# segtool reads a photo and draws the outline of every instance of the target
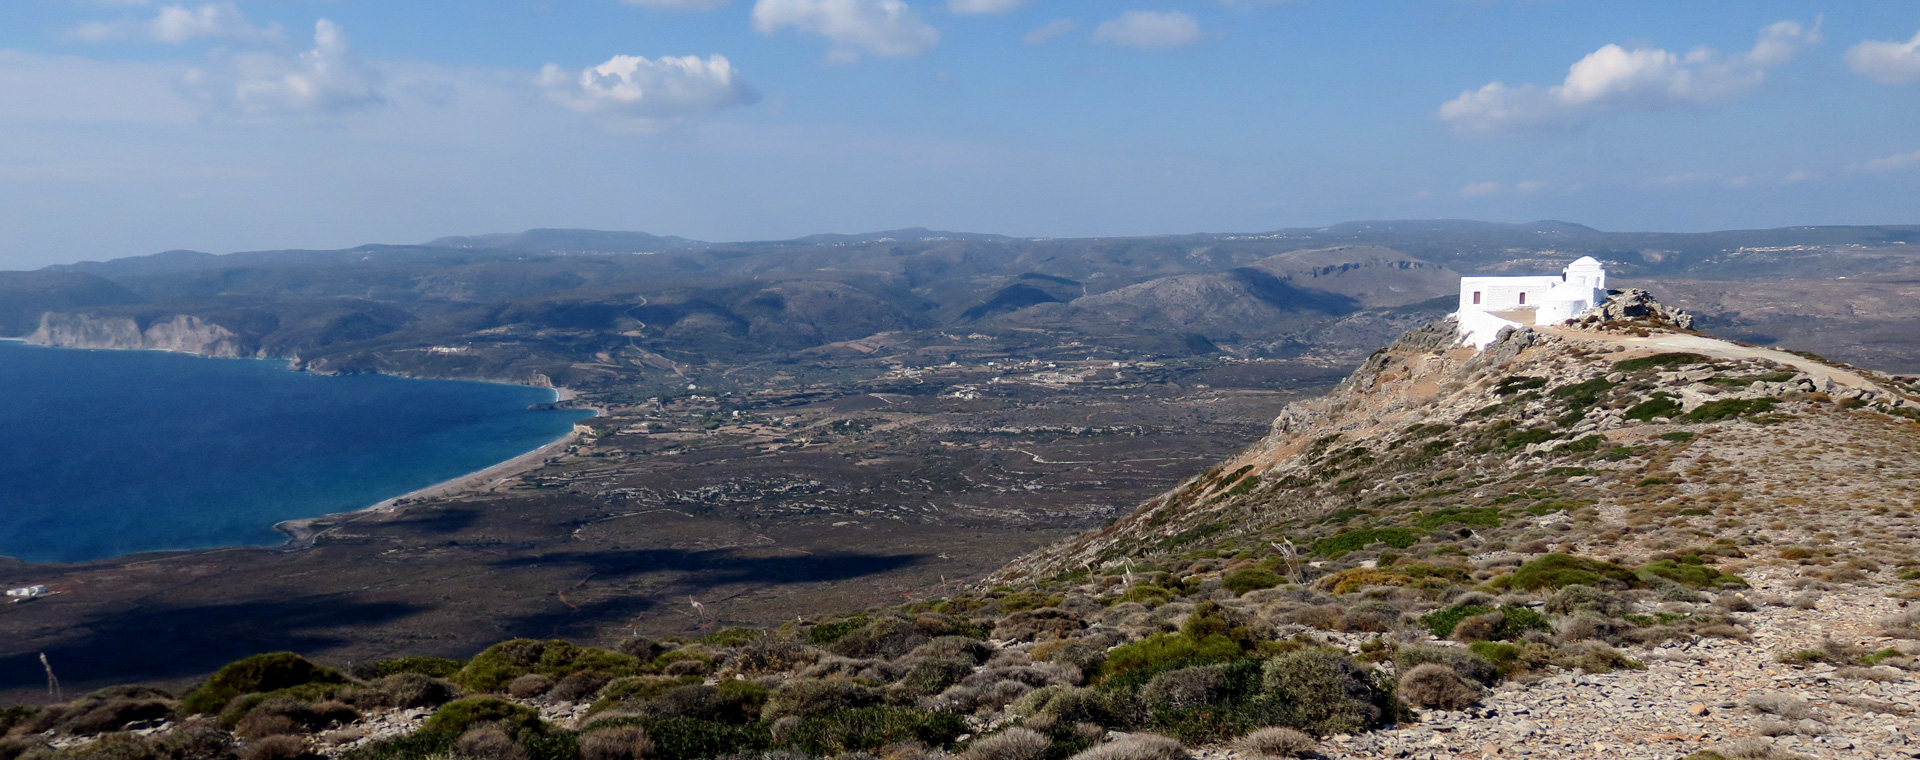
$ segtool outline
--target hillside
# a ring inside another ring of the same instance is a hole
[[[1920,495],[1920,378],[1887,376],[1830,362],[1661,328],[1659,312],[1642,322],[1517,332],[1482,352],[1453,348],[1450,322],[1415,330],[1376,354],[1328,396],[1288,406],[1266,440],[1102,529],[1010,563],[997,582],[1070,589],[1090,578],[1134,588],[1129,597],[1298,583],[1298,591],[1211,592],[1213,598],[1278,625],[1320,631],[1364,651],[1379,633],[1406,644],[1447,632],[1520,682],[1497,688],[1474,710],[1433,714],[1435,724],[1341,741],[1332,756],[1396,756],[1410,748],[1457,752],[1525,745],[1538,757],[1677,757],[1707,746],[1732,757],[1904,757],[1919,689],[1912,672],[1920,646],[1907,604],[1920,596],[1916,500]],[[1469,632],[1463,627],[1483,612],[1494,628]]]
[[[971,588],[943,583],[898,605],[843,612],[804,611],[779,627],[728,626],[694,603],[686,636],[604,638],[605,650],[520,638],[463,658],[399,657],[315,664],[290,654],[244,659],[190,690],[110,688],[59,706],[0,710],[0,757],[239,757],[243,760],[318,755],[385,760],[454,756],[518,760],[869,757],[982,760],[1175,760],[1186,757],[1870,758],[1908,757],[1920,701],[1920,617],[1906,607],[1919,594],[1920,382],[1681,330],[1679,315],[1630,295],[1579,326],[1512,331],[1483,352],[1461,349],[1451,322],[1429,323],[1375,353],[1329,395],[1287,405],[1264,440],[1097,530],[1037,551]],[[605,575],[654,561],[648,552],[575,552],[541,558]],[[771,556],[715,568],[740,573],[825,569],[813,559]],[[615,603],[578,583],[579,605]],[[576,541],[598,542],[590,524],[573,529]]]

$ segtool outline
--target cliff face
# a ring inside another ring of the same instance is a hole
[[[1724,490],[1671,475],[1682,467],[1790,454],[1800,443],[1873,439],[1872,448],[1920,445],[1920,384],[1803,356],[1736,344],[1647,322],[1509,331],[1483,352],[1461,347],[1454,323],[1444,320],[1413,331],[1376,353],[1329,395],[1286,407],[1263,442],[1142,506],[1105,529],[1063,542],[1010,564],[998,577],[1009,581],[1120,567],[1134,560],[1175,558],[1201,551],[1262,551],[1290,544],[1326,557],[1382,538],[1398,546],[1460,542],[1445,526],[1512,526],[1517,519],[1558,513],[1582,535],[1602,533],[1608,503],[1646,504],[1625,513],[1635,519],[1660,520],[1706,496],[1725,500]],[[1836,445],[1823,449],[1832,462],[1851,462],[1852,448]],[[1460,549],[1474,551],[1487,536],[1484,527]],[[1805,489],[1805,482],[1774,484],[1784,495]],[[1871,472],[1875,465],[1865,459],[1851,463]]]
[[[99,316],[81,313],[50,312],[43,315],[39,327],[24,339],[30,344],[67,348],[163,350],[222,358],[252,358],[260,355],[259,349],[233,331],[195,316],[177,315],[144,324],[132,317]]]

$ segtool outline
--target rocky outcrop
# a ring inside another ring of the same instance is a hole
[[[1696,317],[1685,311],[1668,307],[1660,303],[1645,289],[1631,288],[1623,290],[1610,292],[1610,296],[1597,310],[1595,314],[1600,322],[1637,322],[1650,323],[1656,326],[1670,326],[1685,330],[1693,329]]]
[[[71,313],[50,312],[42,316],[39,327],[24,340],[30,344],[66,348],[163,350],[221,358],[251,358],[258,355],[258,349],[233,331],[195,316],[179,314],[149,321],[126,317],[111,317]]]

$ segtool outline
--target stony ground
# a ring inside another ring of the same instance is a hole
[[[1419,724],[1357,737],[1332,737],[1323,752],[1333,758],[1594,758],[1670,760],[1700,749],[1764,742],[1775,750],[1820,758],[1920,758],[1920,681],[1914,674],[1889,668],[1871,669],[1871,678],[1841,677],[1832,665],[1789,666],[1776,661],[1780,654],[1819,647],[1827,638],[1876,651],[1902,643],[1880,635],[1880,621],[1905,611],[1906,601],[1889,597],[1883,586],[1845,585],[1821,597],[1815,610],[1769,605],[1743,616],[1751,633],[1750,643],[1710,638],[1626,653],[1644,661],[1648,669],[1597,674],[1559,674],[1530,685],[1510,683],[1488,696],[1481,707],[1465,712],[1429,712]],[[1784,567],[1756,568],[1745,576],[1754,586],[1752,597],[1790,594],[1796,573]]]

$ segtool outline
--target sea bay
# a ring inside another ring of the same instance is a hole
[[[553,390],[497,383],[411,379],[378,375],[322,376],[288,370],[284,362],[206,358],[161,352],[52,349],[0,341],[0,555],[40,562],[84,561],[144,551],[275,544],[286,538],[271,527],[278,521],[355,510],[513,458],[561,438],[587,411],[528,408],[555,400]]]

